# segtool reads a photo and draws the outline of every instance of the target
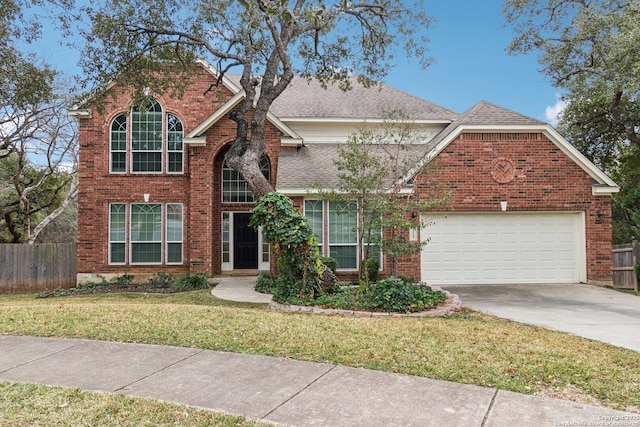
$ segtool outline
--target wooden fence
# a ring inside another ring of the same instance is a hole
[[[634,267],[636,264],[640,263],[640,242],[634,241],[633,243],[613,246],[613,280],[615,288],[626,289],[630,289],[638,291],[638,281],[635,274]]]
[[[29,245],[23,244],[0,244],[0,293],[26,293],[63,288],[68,288],[76,286],[76,243],[50,243]]]

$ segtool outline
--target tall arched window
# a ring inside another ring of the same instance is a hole
[[[165,114],[160,104],[155,99],[149,99],[145,104],[133,108],[130,115],[121,114],[115,117],[111,124],[110,161],[110,169],[112,173],[124,173],[128,171],[134,173],[183,173],[183,125],[177,116],[169,113]]]
[[[222,174],[222,201],[226,203],[254,203],[254,197],[248,185],[240,173],[230,168],[225,161],[223,165]],[[267,180],[270,180],[270,163],[268,157],[264,156],[260,162],[260,169]]]
[[[150,100],[144,105],[133,109],[131,117],[132,130],[131,135],[132,172],[162,172],[162,123],[163,125],[162,109],[159,103],[154,100]]]

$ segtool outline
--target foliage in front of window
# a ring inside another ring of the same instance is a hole
[[[380,266],[380,262],[375,258],[367,258],[361,265],[361,271],[360,275],[361,277],[361,281],[368,281],[374,283],[378,281]]]
[[[338,262],[335,258],[327,257],[322,257],[321,260],[325,266],[327,266],[335,275],[337,270],[338,266]]]
[[[294,209],[292,201],[285,195],[276,192],[272,192],[260,198],[252,211],[253,214],[250,223],[254,228],[263,227],[266,239],[272,246],[273,250],[279,253],[279,273],[276,283],[276,288],[273,294],[276,301],[284,302],[293,297],[313,297],[328,291],[332,288],[336,278],[322,262],[318,249],[317,239],[308,223],[300,213]]]
[[[447,196],[425,200],[409,195],[401,194],[405,179],[420,172],[419,163],[420,157],[416,150],[410,151],[415,142],[424,140],[425,136],[416,131],[410,118],[400,112],[392,112],[380,129],[362,128],[351,135],[346,143],[338,148],[338,158],[334,161],[338,170],[338,186],[334,191],[319,191],[323,198],[337,202],[357,202],[359,213],[357,223],[357,246],[362,259],[372,259],[380,247],[390,261],[392,275],[397,275],[398,258],[420,252],[427,242],[423,240],[412,241],[405,237],[413,230],[418,230],[428,225],[413,214],[427,211],[435,206],[444,206]],[[368,275],[369,270],[365,268],[364,286],[368,286],[371,281]]]

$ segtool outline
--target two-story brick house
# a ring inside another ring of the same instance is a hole
[[[577,151],[549,125],[483,101],[461,115],[384,85],[368,89],[357,86],[347,92],[297,78],[272,106],[266,136],[267,153],[261,168],[276,190],[288,195],[312,222],[325,255],[338,258],[341,275],[353,275],[358,268],[360,256],[353,231],[355,215],[336,215],[337,207],[327,201],[317,200],[309,190],[315,184],[329,189],[336,185],[336,147],[361,125],[378,126],[390,110],[403,110],[426,137],[414,147],[416,165],[431,162],[438,166],[411,178],[409,190],[419,197],[429,197],[436,188],[452,193],[447,211],[415,214],[433,219],[433,225],[408,238],[431,239],[422,253],[400,263],[401,272],[432,284],[475,283],[611,282],[611,194],[619,189],[615,183]],[[230,75],[216,88],[216,72],[204,62],[181,100],[155,93],[143,108],[132,108],[130,93],[119,89],[100,114],[91,105],[71,111],[80,122],[78,277],[80,282],[100,275],[204,272],[215,275],[275,270],[271,252],[260,234],[247,225],[254,198],[241,176],[224,164],[224,155],[235,135],[235,123],[226,116],[242,100],[243,92]],[[382,272],[388,272],[388,263],[382,258]]]

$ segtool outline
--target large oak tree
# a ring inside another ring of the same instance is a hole
[[[264,137],[268,111],[274,101],[287,87],[295,74],[317,79],[326,84],[337,83],[347,90],[351,76],[357,75],[362,84],[369,85],[385,76],[398,57],[410,55],[426,66],[430,60],[425,53],[425,33],[430,21],[421,3],[411,4],[401,0],[225,0],[184,2],[176,0],[121,0],[96,3],[67,15],[67,28],[74,28],[75,23],[90,19],[88,28],[78,27],[86,43],[83,49],[83,68],[90,84],[97,85],[114,82],[128,86],[141,98],[145,87],[153,92],[170,91],[180,94],[181,86],[197,58],[203,58],[215,65],[221,76],[230,71],[241,75],[240,83],[246,97],[229,116],[237,123],[237,135],[226,157],[227,163],[242,174],[257,198],[274,190],[260,171],[259,161],[265,153]]]
[[[595,163],[614,176],[621,185],[621,193],[614,198],[614,221],[624,229],[620,239],[633,237],[640,239],[640,211],[637,204],[640,191],[640,175],[632,173],[640,162],[640,0],[506,0],[505,11],[508,22],[513,25],[516,35],[509,48],[512,53],[538,52],[542,70],[562,92],[567,104],[559,125],[566,138]]]

